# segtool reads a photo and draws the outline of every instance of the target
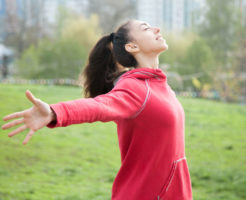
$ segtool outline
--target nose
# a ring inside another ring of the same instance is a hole
[[[155,27],[154,29],[156,33],[159,33],[160,32],[160,28],[159,27]]]

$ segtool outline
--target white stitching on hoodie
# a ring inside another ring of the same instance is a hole
[[[145,79],[145,81],[147,88],[147,93],[143,104],[137,112],[131,117],[130,116],[130,120],[131,118],[135,118],[145,107],[150,93],[150,89],[148,81],[149,81],[149,79]]]
[[[186,156],[184,157],[174,161],[173,164],[174,162],[174,172],[175,172],[177,165],[177,163],[181,161],[186,159]],[[166,192],[167,191],[171,183],[174,176],[174,174],[173,174],[170,181],[169,182],[166,188]]]
[[[139,115],[145,107],[150,94],[149,79],[145,79],[145,81],[147,88],[147,93],[143,104],[140,108],[134,115],[129,118],[130,119],[137,117],[137,115]],[[148,72],[142,71],[138,71],[140,72],[134,72],[131,74],[143,74],[151,76],[155,75],[154,76],[154,78],[158,79],[159,80],[161,79],[158,76],[158,75]],[[114,84],[114,86],[121,80],[122,80],[124,74],[123,74],[116,79],[115,80],[113,84]]]
[[[165,191],[167,192],[168,189],[171,183],[174,176],[175,171],[177,166],[177,163],[183,160],[186,160],[186,156],[184,156],[184,157],[177,160],[173,161],[174,167],[174,172],[171,178],[171,180],[169,180],[169,182],[167,186]],[[161,199],[163,198],[160,199],[160,195],[158,195],[157,198],[157,200],[163,200]]]

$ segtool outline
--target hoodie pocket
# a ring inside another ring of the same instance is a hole
[[[183,157],[173,162],[172,167],[170,173],[166,182],[163,186],[159,194],[156,199],[157,200],[173,200],[177,199],[184,200],[192,200],[191,182],[187,163],[186,158],[187,157]]]

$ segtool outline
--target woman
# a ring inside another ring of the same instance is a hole
[[[34,97],[30,91],[26,90],[26,96],[33,104],[32,108],[5,116],[4,121],[20,117],[22,118],[6,124],[1,127],[5,129],[24,123],[25,124],[8,134],[13,136],[29,127],[30,130],[22,144],[27,143],[36,130],[46,126],[50,128],[63,127],[73,124],[100,121],[104,122],[113,121],[117,124],[117,128],[121,158],[121,166],[115,178],[112,189],[112,200],[167,200],[192,200],[192,192],[190,176],[185,154],[184,129],[185,116],[184,111],[175,94],[168,84],[166,74],[158,68],[159,62],[158,57],[160,53],[168,49],[166,42],[161,36],[160,29],[138,20],[129,20],[115,32],[101,38],[92,50],[90,54],[88,63],[83,72],[85,78],[84,85],[86,98],[52,104],[48,104]]]

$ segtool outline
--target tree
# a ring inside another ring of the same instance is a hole
[[[113,31],[113,27],[114,28],[120,24],[126,19],[130,18],[135,17],[136,11],[135,9],[137,0],[124,0],[120,1],[110,0],[90,0],[89,3],[89,14],[96,14],[98,15],[100,20],[99,25],[103,31],[103,34],[109,33],[109,32]]]
[[[6,17],[4,21],[4,29],[6,36],[4,40],[4,44],[15,48],[18,56],[28,47],[33,44],[37,44],[40,39],[46,36],[43,30],[42,23],[43,18],[44,10],[43,11],[45,0],[39,0],[35,1],[31,0],[29,1],[23,1],[19,11],[21,14],[18,15],[18,13],[12,10],[11,6],[7,6],[11,9],[6,10]],[[14,2],[11,1],[5,1],[10,5]]]
[[[194,40],[190,47],[189,47],[183,60],[183,66],[179,68],[179,73],[182,74],[200,74],[198,78],[201,85],[209,84],[213,81],[212,77],[214,76],[214,59],[213,54],[211,49],[202,38],[197,38],[199,39]],[[190,78],[189,82],[186,82],[185,86],[190,86],[192,85],[192,81]],[[202,89],[202,86],[199,88]]]
[[[98,26],[98,16],[92,16],[88,20],[81,17],[75,16],[71,16],[64,24],[59,35],[53,39],[44,39],[39,42],[37,46],[33,45],[24,51],[20,58],[17,62],[18,70],[18,75],[25,78],[67,78],[78,79],[79,74],[87,59],[90,50],[95,43],[99,38],[101,34],[101,30]]]
[[[236,54],[238,47],[244,41],[241,39],[239,39],[238,35],[242,35],[242,31],[238,28],[241,21],[239,13],[240,5],[238,0],[207,0],[208,10],[206,14],[206,20],[199,28],[201,36],[203,37],[212,50],[213,54],[215,58],[216,70],[214,74],[214,88],[219,91],[221,95],[225,101],[233,101],[238,100],[240,93],[240,80],[236,80],[236,74],[240,73],[238,66],[237,68]]]
[[[200,30],[200,35],[205,39],[207,43],[213,50],[217,61],[224,65],[227,65],[230,54],[235,48],[234,43],[235,45],[236,40],[235,36],[237,23],[238,23],[237,6],[236,8],[235,0],[207,0],[207,4],[209,8],[206,14],[206,19],[202,25],[201,23]]]
[[[178,71],[177,67],[178,68],[182,62],[190,45],[191,45],[193,41],[197,36],[194,34],[189,32],[180,34],[173,32],[167,32],[163,34],[164,39],[165,38],[168,45],[168,50],[159,55],[160,61],[160,63],[167,63],[173,67],[172,71]]]

